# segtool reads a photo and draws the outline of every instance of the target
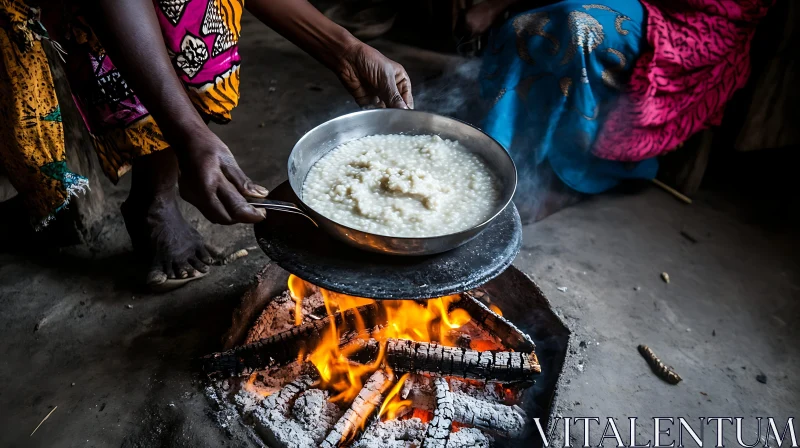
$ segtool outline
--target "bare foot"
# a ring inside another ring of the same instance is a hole
[[[180,286],[207,273],[214,261],[212,253],[205,244],[201,236],[183,217],[178,206],[177,182],[178,174],[177,160],[171,150],[167,149],[135,160],[133,170],[132,187],[128,198],[121,208],[128,232],[131,238],[135,253],[149,265],[146,283],[152,290],[165,291]]]
[[[164,284],[170,279],[188,279],[202,276],[209,271],[214,259],[199,233],[182,216],[178,207],[176,194],[162,195],[151,199],[149,203],[130,198],[120,207],[136,253],[150,264],[146,280],[147,286],[156,287]]]

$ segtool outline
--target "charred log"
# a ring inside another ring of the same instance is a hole
[[[396,372],[427,373],[444,376],[458,376],[471,379],[507,383],[532,380],[532,376],[542,371],[534,353],[494,351],[479,351],[457,347],[444,346],[433,343],[421,342],[399,339],[388,339],[384,363]],[[356,355],[356,360],[363,362],[376,357],[380,347],[380,342],[373,339],[368,340],[358,339],[350,343],[362,345],[362,348]]]
[[[321,448],[331,448],[340,446],[354,437],[362,422],[366,422],[383,400],[383,394],[388,390],[392,383],[392,379],[389,374],[381,370],[377,370],[370,377],[354,400],[351,406],[339,420],[325,439],[320,445]]]
[[[455,306],[463,309],[469,313],[473,320],[480,323],[491,333],[503,342],[504,345],[516,351],[533,353],[535,350],[535,345],[530,336],[520,330],[511,322],[493,311],[478,299],[470,292],[466,292],[461,294],[462,299],[457,302]]]
[[[433,417],[428,425],[423,443],[421,448],[445,448],[447,447],[454,415],[454,408],[453,395],[450,391],[447,381],[441,377],[436,377],[434,381],[436,403]]]
[[[228,351],[211,354],[200,359],[201,369],[208,374],[218,374],[224,376],[232,376],[248,374],[253,371],[287,364],[297,359],[298,355],[304,351],[308,352],[320,343],[332,322],[338,328],[356,328],[359,317],[363,319],[364,327],[369,330],[386,323],[386,315],[376,304],[371,304],[348,310],[318,320],[310,321],[286,331],[250,344],[238,347]]]

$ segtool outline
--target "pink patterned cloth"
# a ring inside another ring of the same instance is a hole
[[[646,31],[647,40],[651,49],[640,56],[635,65],[627,92],[607,116],[593,149],[595,155],[605,159],[634,162],[657,156],[674,148],[695,133],[711,126],[720,124],[726,103],[738,89],[744,86],[750,73],[750,44],[758,23],[774,0],[641,0],[648,13]]]

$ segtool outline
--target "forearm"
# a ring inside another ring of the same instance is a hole
[[[188,138],[202,133],[208,129],[186,93],[171,64],[151,0],[86,0],[84,3],[93,14],[90,20],[104,47],[126,81],[156,121],[168,142],[179,152]]]
[[[247,0],[245,4],[248,10],[264,23],[282,35],[330,69],[336,69],[342,55],[360,42],[347,31],[327,18],[313,6],[305,0]]]

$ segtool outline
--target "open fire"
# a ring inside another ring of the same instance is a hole
[[[402,300],[373,300],[325,291],[291,274],[287,291],[270,302],[249,332],[246,344],[231,351],[209,355],[202,360],[204,370],[218,378],[217,384],[270,447],[342,446],[453,447],[492,446],[496,441],[516,439],[525,432],[528,418],[519,406],[521,393],[532,384],[532,377],[540,371],[532,340],[506,320],[483,292],[475,291],[422,301]]]

